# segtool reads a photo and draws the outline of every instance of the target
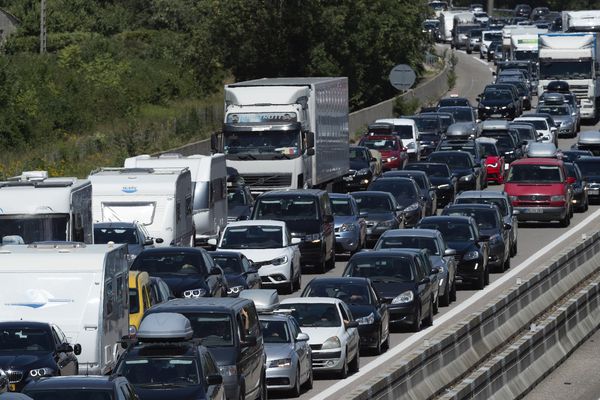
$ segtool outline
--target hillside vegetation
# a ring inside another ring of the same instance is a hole
[[[227,0],[47,0],[47,53],[39,56],[39,0],[0,0],[0,5],[21,20],[20,30],[5,43],[0,56],[0,176],[15,174],[25,169],[44,168],[55,174],[86,175],[93,167],[120,164],[126,155],[152,152],[200,139],[219,127],[222,114],[222,84],[227,81],[280,76],[349,76],[352,108],[357,109],[390,97],[395,93],[387,81],[389,71],[396,63],[408,63],[420,72],[425,46],[420,26],[425,10],[421,3],[407,0],[275,0],[269,1]]]

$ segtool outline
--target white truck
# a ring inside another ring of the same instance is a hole
[[[148,155],[143,155],[127,158],[124,163],[124,168],[159,168],[168,167],[189,168],[191,176],[193,199],[192,211],[193,217],[195,245],[206,245],[209,239],[213,238],[218,240],[221,233],[226,226],[228,213],[227,204],[227,175],[226,160],[224,154],[215,154],[211,156],[197,155],[183,156],[178,153],[167,153],[155,157]]]
[[[19,320],[54,323],[66,334],[70,343],[79,343],[83,351],[78,357],[80,374],[108,374],[113,368],[122,350],[119,341],[129,332],[129,303],[127,250],[125,245],[92,245],[70,242],[60,244],[56,243],[0,246],[0,321]]]
[[[462,13],[462,11],[453,11],[450,10],[446,11],[442,11],[439,16],[440,24],[440,29],[442,37],[442,42],[451,43],[453,39],[454,25],[455,22],[454,17],[457,14]]]
[[[190,246],[194,245],[192,214],[192,188],[190,171],[186,168],[102,168],[91,173],[89,177],[93,187],[92,204],[93,218],[95,222],[138,222],[145,226],[150,235],[154,238],[158,246]],[[226,186],[221,189],[226,192]]]
[[[597,115],[597,100],[600,95],[600,91],[597,66],[598,60],[598,33],[548,33],[539,35],[539,76],[538,93],[543,93],[550,81],[561,80],[568,82],[571,90],[575,95],[581,107],[580,112],[582,119],[595,119]]]
[[[89,180],[70,177],[59,177],[49,178],[47,171],[25,171],[20,175],[0,183],[0,239],[9,236],[20,236],[25,243],[44,241],[75,241],[87,243],[93,243],[93,225],[91,209],[92,187]]]
[[[538,47],[538,38],[540,34],[544,34],[549,31],[546,29],[540,29],[534,26],[530,28],[524,26],[519,29],[512,30],[510,40],[509,59],[521,61],[524,60],[530,60],[537,63],[539,54]]]
[[[348,82],[346,77],[304,78],[267,78],[225,85],[225,115],[222,133],[211,137],[212,150],[226,154],[228,167],[236,168],[252,192],[258,193],[270,190],[293,188],[324,188],[331,184],[338,184],[349,169],[348,96]]]
[[[566,32],[596,32],[600,31],[600,10],[587,10],[583,11],[562,11],[563,31]]]

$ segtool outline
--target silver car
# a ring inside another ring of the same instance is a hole
[[[366,231],[367,231],[365,219],[361,217],[356,201],[351,195],[332,193],[329,195],[334,221],[336,253],[353,253],[358,251],[365,247],[366,241]]]
[[[546,113],[551,115],[555,123],[559,136],[575,137],[577,133],[577,123],[575,119],[572,115],[571,107],[567,104],[557,105],[551,105],[543,104],[538,106],[537,113]]]

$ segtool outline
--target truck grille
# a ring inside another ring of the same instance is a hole
[[[276,175],[268,174],[242,174],[246,184],[252,189],[252,187],[270,187],[274,188],[289,187],[291,184],[292,178],[291,174],[274,174]]]
[[[526,195],[524,196],[518,196],[518,200],[521,201],[550,201],[550,196],[540,195]]]
[[[586,85],[570,85],[570,90],[575,94],[577,99],[586,98],[588,97],[588,86]]]
[[[5,372],[9,380],[9,383],[13,384],[18,383],[22,380],[23,376],[23,372],[21,371],[15,371],[9,370]]]

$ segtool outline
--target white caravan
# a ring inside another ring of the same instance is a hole
[[[44,241],[75,241],[89,243],[93,243],[93,225],[91,209],[92,186],[88,180],[71,177],[61,177],[49,178],[47,171],[26,171],[20,175],[0,183],[0,239],[7,236],[20,236],[25,243]]]
[[[192,211],[196,245],[206,245],[209,239],[218,239],[226,225],[228,212],[227,205],[227,192],[226,188],[227,172],[225,154],[215,154],[211,156],[196,155],[184,156],[178,153],[167,153],[156,157],[148,155],[143,155],[127,158],[124,164],[124,168],[151,168],[170,167],[189,168],[191,175],[193,199]]]
[[[190,171],[186,168],[102,168],[91,173],[89,177],[93,187],[92,206],[94,222],[138,222],[145,226],[151,237],[155,239],[158,246],[193,246],[192,193]]]
[[[62,243],[0,246],[0,321],[21,320],[54,323],[63,330],[70,343],[80,343],[83,351],[78,357],[80,374],[108,374],[113,369],[122,350],[119,341],[128,334],[129,322],[128,269],[126,245],[89,245],[72,242]]]

